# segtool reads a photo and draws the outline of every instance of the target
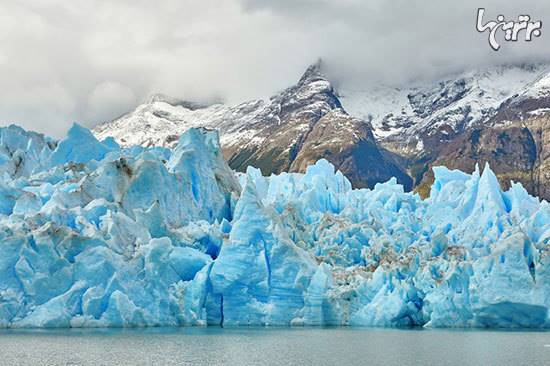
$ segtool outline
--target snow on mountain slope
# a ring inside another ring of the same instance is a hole
[[[134,144],[145,146],[157,145],[173,147],[179,135],[191,127],[203,127],[219,130],[224,155],[233,169],[243,171],[250,165],[260,168],[264,174],[292,171],[303,172],[306,166],[321,158],[326,158],[346,175],[355,187],[368,187],[396,176],[407,188],[420,183],[429,172],[431,163],[446,154],[454,160],[464,152],[459,147],[470,144],[468,136],[478,129],[491,130],[498,124],[549,114],[550,104],[546,101],[550,93],[550,64],[532,64],[498,66],[464,72],[442,78],[438,81],[410,84],[399,88],[381,85],[356,88],[342,84],[337,92],[322,72],[320,64],[312,65],[295,85],[277,94],[268,100],[254,100],[234,106],[219,104],[202,106],[158,95],[121,118],[95,127],[95,134],[100,140],[112,135],[122,147]],[[530,190],[539,184],[532,184],[515,173],[529,168],[511,167],[501,171],[503,157],[494,154],[492,148],[500,144],[494,142],[473,147],[471,159],[460,169],[471,170],[476,163],[485,163],[484,157],[491,157],[490,162],[504,178],[522,181],[532,194],[542,191]],[[530,140],[515,142],[520,146],[532,146],[533,140],[518,130],[517,138]],[[539,159],[529,151],[527,160]],[[499,137],[498,133],[490,133],[491,141]],[[534,147],[541,151],[547,148]]]
[[[532,80],[521,87],[511,96],[498,106],[489,119],[470,128],[444,144],[440,144],[440,149],[432,153],[433,160],[430,165],[441,165],[470,172],[478,162],[489,162],[494,172],[500,179],[504,188],[508,187],[511,181],[522,183],[530,193],[544,199],[550,200],[550,75],[546,71],[538,75]],[[424,169],[428,173],[423,177],[426,185],[432,184],[429,169]]]
[[[100,140],[110,136],[115,138],[122,146],[140,145],[145,146],[161,146],[168,147],[175,146],[180,135],[191,127],[206,127],[221,130],[223,143],[243,135],[238,130],[257,114],[265,105],[265,101],[257,100],[244,103],[231,107],[222,104],[204,105],[195,105],[159,94],[155,94],[147,102],[140,105],[133,111],[111,122],[99,125],[94,129],[95,134]],[[245,134],[253,134],[253,130],[247,130]]]
[[[203,127],[219,130],[221,137],[220,141],[226,158],[233,169],[243,171],[251,165],[261,169],[266,174],[293,171],[303,172],[307,166],[321,158],[326,158],[345,173],[356,187],[373,187],[377,183],[394,177],[409,190],[412,186],[412,180],[376,143],[369,124],[348,114],[342,107],[331,84],[322,72],[320,62],[309,67],[296,84],[266,100],[255,100],[232,106],[218,104],[207,106],[191,106],[187,103],[156,95],[148,102],[139,106],[136,110],[114,121],[100,125],[94,131],[100,140],[112,135],[122,147],[134,144],[145,146],[158,145],[172,147],[180,134],[193,127]]]
[[[532,90],[532,86],[541,86],[548,77],[550,65],[544,64],[535,65],[501,66],[469,71],[447,77],[439,81],[398,88],[387,86],[378,86],[348,89],[344,87],[338,91],[343,106],[350,114],[371,122],[375,136],[381,139],[405,140],[411,136],[415,138],[447,128],[449,133],[456,133],[489,119],[500,105],[509,98],[526,90]]]
[[[381,85],[360,87],[342,86],[337,92],[336,98],[346,112],[371,124],[374,135],[384,143],[391,142],[404,147],[412,144],[413,152],[420,152],[425,147],[422,141],[424,137],[439,134],[455,134],[486,121],[492,117],[503,102],[516,95],[533,96],[537,93],[544,93],[548,88],[550,65],[546,64],[501,66],[469,71],[446,77],[438,81],[418,83],[400,87]],[[95,129],[96,136],[101,139],[111,135],[123,146],[137,144],[145,146],[173,146],[181,133],[192,127],[205,127],[220,130],[222,146],[241,148],[260,146],[267,138],[260,133],[270,123],[281,124],[281,104],[275,96],[270,100],[253,100],[234,106],[215,104],[206,106],[196,105],[160,95],[155,95],[131,112],[114,121],[98,125]],[[307,100],[309,96],[321,93],[329,84],[327,80],[317,80],[303,87],[287,99]],[[409,153],[406,147],[402,152]]]

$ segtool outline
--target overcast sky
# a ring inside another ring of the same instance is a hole
[[[16,123],[60,138],[73,120],[91,126],[100,121],[111,119],[129,110],[152,93],[158,92],[193,100],[224,99],[230,103],[267,96],[293,83],[308,65],[321,56],[331,76],[341,84],[381,82],[399,84],[410,78],[432,78],[448,72],[485,65],[540,60],[550,55],[550,7],[547,0],[533,1],[485,1],[483,5],[491,19],[502,13],[509,19],[522,13],[543,21],[542,36],[530,43],[505,43],[497,53],[489,48],[486,34],[476,33],[474,24],[479,1],[405,0],[176,0],[172,1],[18,0],[0,0],[0,124]]]

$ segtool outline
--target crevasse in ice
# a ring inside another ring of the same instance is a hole
[[[0,327],[63,327],[225,325],[330,325],[466,327],[549,327],[550,287],[550,206],[529,195],[519,183],[504,193],[489,166],[469,174],[440,167],[434,168],[435,179],[429,199],[422,200],[391,180],[372,189],[353,190],[348,180],[324,159],[309,167],[305,174],[285,173],[265,178],[252,166],[244,175],[232,172],[222,157],[216,132],[192,129],[182,135],[176,148],[121,148],[112,140],[99,141],[86,129],[76,124],[61,142],[12,126],[0,129]]]

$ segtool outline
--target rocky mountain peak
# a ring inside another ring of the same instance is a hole
[[[308,66],[306,70],[300,79],[297,85],[302,85],[319,80],[326,80],[328,81],[326,77],[322,71],[323,63],[322,59],[318,59],[316,62]]]
[[[307,68],[297,83],[272,97],[267,101],[259,100],[242,103],[236,106],[216,105],[196,108],[183,101],[161,95],[150,97],[151,107],[139,107],[134,111],[112,122],[97,127],[96,134],[101,139],[112,135],[122,146],[131,144],[172,146],[178,141],[178,136],[191,127],[207,127],[217,129],[220,133],[221,145],[226,158],[233,169],[244,172],[249,165],[260,168],[263,174],[279,173],[285,171],[303,171],[309,163],[325,158],[347,175],[356,187],[373,187],[376,182],[385,181],[395,175],[407,188],[411,188],[411,180],[386,152],[379,148],[372,133],[370,124],[351,116],[345,111],[330,82],[322,71],[322,61],[320,60]]]
[[[308,67],[297,83],[271,98],[270,103],[267,109],[269,115],[277,114],[280,120],[285,120],[305,114],[318,119],[333,109],[342,108],[340,101],[336,95],[332,84],[322,72],[322,64],[320,60]]]

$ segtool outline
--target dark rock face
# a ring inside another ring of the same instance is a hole
[[[232,168],[242,171],[250,165],[260,168],[264,174],[276,173],[289,170],[292,163],[302,148],[303,144],[316,122],[333,109],[341,108],[340,102],[333,92],[332,86],[320,73],[320,64],[310,66],[297,84],[270,99],[269,103],[249,122],[247,128],[256,131],[247,139],[241,139],[228,146],[224,146],[224,152]],[[254,144],[253,140],[262,140],[261,144]]]
[[[259,167],[264,175],[286,171],[303,172],[307,166],[322,158],[329,160],[350,179],[355,187],[373,187],[376,183],[386,181],[394,176],[408,189],[412,189],[412,180],[395,161],[394,157],[378,146],[369,123],[350,116],[343,108],[331,84],[321,72],[320,61],[308,68],[297,84],[266,100],[253,100],[234,106],[228,106],[220,104],[204,105],[183,101],[157,94],[130,113],[115,120],[98,126],[94,131],[100,140],[112,135],[122,146],[137,144],[146,146],[155,145],[173,147],[181,134],[191,127],[205,127],[219,130],[223,153],[232,168],[242,172],[249,166]]]
[[[537,144],[528,128],[515,125],[498,128],[477,128],[466,132],[450,142],[441,152],[439,156],[429,166],[443,165],[452,169],[459,169],[465,171],[474,171],[476,163],[483,167],[484,163],[488,162],[500,181],[503,188],[509,188],[510,180],[522,183],[530,192],[535,192],[535,187],[533,179],[533,175],[537,159]],[[433,180],[431,169],[425,175],[420,185],[430,185]]]
[[[341,99],[322,72],[321,63],[309,67],[296,84],[267,100],[253,100],[233,106],[219,104],[197,104],[157,95],[131,113],[96,128],[96,136],[101,139],[113,135],[122,146],[132,144],[174,146],[181,134],[191,127],[205,127],[219,130],[224,156],[234,170],[243,171],[249,166],[260,168],[264,175],[286,171],[301,172],[321,158],[327,159],[346,175],[355,187],[370,187],[394,177],[408,190],[415,189],[423,196],[427,196],[433,177],[431,166],[440,165],[472,172],[477,164],[489,163],[506,189],[512,180],[523,183],[530,193],[550,200],[550,66],[505,66],[483,71],[469,72],[440,81],[404,90],[385,89],[354,95],[359,98],[352,104],[354,93],[341,93]],[[363,118],[351,116],[346,109],[352,110]]]
[[[490,163],[491,169],[497,174],[503,188],[508,188],[511,181],[520,182],[531,194],[550,200],[550,108],[550,97],[543,94],[538,96],[519,97],[515,96],[501,105],[490,120],[483,124],[465,131],[447,143],[428,164],[429,166],[442,165],[467,171],[472,171],[476,164]],[[424,196],[427,192],[427,187],[433,180],[431,169],[426,171],[417,187]]]
[[[252,138],[264,137],[261,145],[242,148],[243,144],[250,146],[246,141],[240,141],[237,146],[225,146],[224,151],[231,167],[242,172],[250,165],[260,168],[264,174],[277,173],[284,171],[304,172],[307,167],[323,157],[332,163],[347,176],[355,187],[373,187],[376,183],[386,181],[395,176],[409,191],[412,187],[412,180],[396,162],[380,148],[376,142],[369,124],[364,121],[351,117],[343,109],[331,85],[320,71],[320,63],[309,67],[298,83],[294,86],[271,98],[270,103],[250,124],[250,128],[256,131]]]
[[[350,180],[355,187],[372,187],[377,183],[386,181],[392,177],[396,177],[398,181],[404,185],[406,190],[410,190],[412,186],[412,179],[377,145],[368,124],[350,116],[340,109],[335,109],[324,116],[315,124],[297,155],[290,168],[291,171],[304,171],[307,167],[321,158],[325,158],[340,169]]]

